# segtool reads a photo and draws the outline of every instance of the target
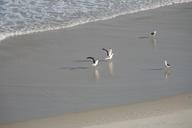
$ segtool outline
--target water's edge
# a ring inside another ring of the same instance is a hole
[[[12,5],[10,5],[12,9],[11,11],[19,11],[17,12],[5,12],[9,9],[5,9],[5,8],[2,1],[2,5],[0,5],[0,10],[2,11],[0,14],[1,18],[0,19],[0,41],[1,41],[9,37],[14,36],[29,34],[38,32],[42,32],[61,29],[68,28],[87,23],[111,19],[120,16],[135,13],[152,9],[154,9],[165,6],[182,3],[191,2],[192,0],[180,0],[176,1],[172,0],[166,1],[152,1],[151,3],[146,1],[136,1],[134,0],[130,1],[126,0],[118,2],[110,1],[109,3],[105,2],[102,3],[97,3],[98,1],[97,0],[93,0],[92,5],[86,1],[82,0],[79,0],[80,4],[84,3],[83,4],[83,5],[75,7],[72,10],[76,12],[69,14],[66,12],[72,11],[68,8],[75,5],[70,5],[72,2],[66,7],[64,7],[65,3],[64,2],[62,7],[62,5],[52,5],[50,11],[48,15],[49,9],[49,8],[44,9],[45,12],[38,8],[30,7],[26,7],[33,14],[22,14],[18,8],[21,4],[19,2]],[[27,16],[26,17],[22,19],[16,15],[31,15],[29,16],[31,17]],[[34,4],[34,0],[30,0],[30,4]],[[59,17],[57,16],[62,13],[63,17]],[[37,12],[33,12],[33,8],[37,10]],[[48,16],[43,17],[44,13]],[[38,11],[40,11],[40,14],[38,14]],[[47,7],[49,6],[51,5],[47,5]],[[24,24],[23,26],[20,24]],[[74,4],[78,4],[78,1],[77,3]],[[55,9],[56,7],[56,10],[52,10]],[[9,22],[12,21],[13,19],[13,22]],[[98,4],[97,6],[96,3]],[[103,7],[98,7],[101,6]],[[53,16],[56,15],[55,17]],[[9,17],[8,19],[6,18]],[[33,18],[35,17],[36,19]]]

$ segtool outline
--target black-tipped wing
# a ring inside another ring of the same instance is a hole
[[[153,35],[156,33],[152,32],[149,34]]]
[[[95,59],[92,57],[87,57],[87,59],[91,59],[93,63],[95,63]]]
[[[103,48],[101,49],[104,50],[107,54],[108,57],[109,55],[109,51],[107,49]]]
[[[167,63],[167,66],[171,66],[171,65]]]

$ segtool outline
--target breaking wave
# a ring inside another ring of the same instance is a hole
[[[4,39],[11,36],[27,34],[31,33],[38,32],[53,30],[70,27],[90,22],[94,22],[100,20],[104,20],[116,17],[116,16],[123,15],[160,7],[170,5],[177,3],[191,2],[192,0],[0,0],[0,40]]]

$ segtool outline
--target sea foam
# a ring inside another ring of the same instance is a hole
[[[7,37],[26,34],[37,32],[41,32],[45,31],[61,29],[71,27],[78,25],[101,20],[105,20],[117,17],[118,16],[141,11],[152,9],[177,3],[191,2],[192,0],[117,0],[59,0],[28,0],[0,0],[0,40],[6,39]]]

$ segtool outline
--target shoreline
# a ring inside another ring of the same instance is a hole
[[[183,4],[190,3],[192,2],[190,1],[186,1],[188,2],[179,3],[181,2],[170,3],[167,5],[154,7],[149,9],[147,8],[145,8],[140,10],[129,12],[123,12],[119,14],[115,14],[111,16],[99,19],[85,21],[81,23],[75,23],[68,26],[63,26],[52,28],[52,27],[44,29],[34,30],[23,32],[15,32],[7,34],[4,34],[0,35],[0,44],[1,42],[2,41],[8,39],[14,37],[12,38],[19,36],[31,35],[32,34],[46,32],[53,32],[58,30],[69,29],[80,25],[84,25],[87,24],[92,23],[109,20],[123,16],[124,16],[137,13],[143,12],[156,9],[161,8],[172,6],[179,6]]]
[[[47,128],[55,127],[60,128],[107,128],[114,128],[118,126],[123,128],[128,126],[132,126],[140,128],[140,127],[144,128],[151,127],[164,127],[168,128],[172,127],[189,128],[192,123],[189,118],[192,117],[192,92],[190,93],[180,94],[176,96],[169,97],[158,100],[134,104],[108,108],[78,113],[67,114],[63,116],[59,116],[39,119],[35,119],[23,122],[12,123],[8,124],[0,124],[0,128],[32,128],[36,127]]]

